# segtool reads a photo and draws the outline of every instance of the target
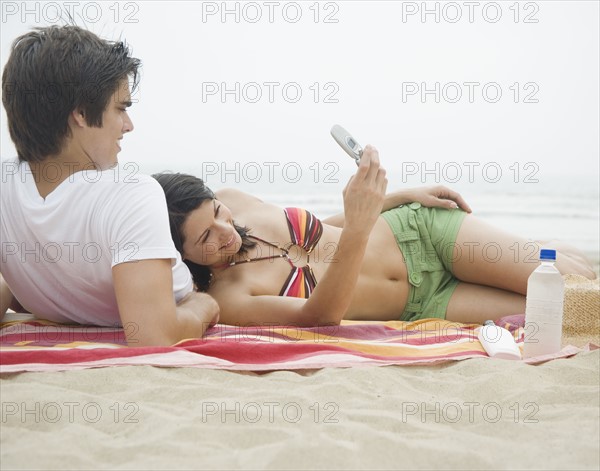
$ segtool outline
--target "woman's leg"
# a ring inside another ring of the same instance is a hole
[[[454,275],[461,281],[451,296],[446,313],[446,320],[465,323],[481,323],[489,319],[495,320],[501,317],[525,312],[525,297],[528,277],[539,264],[538,257],[540,247],[556,249],[558,254],[556,266],[562,274],[573,273],[582,275],[594,280],[596,276],[591,265],[583,253],[571,246],[559,241],[533,241],[522,238],[501,230],[471,215],[466,215],[458,232],[454,248],[452,270]]]
[[[516,314],[521,314],[525,312],[525,296],[515,293],[496,288],[474,284],[461,282],[455,289],[450,299],[446,312],[446,320],[463,323],[477,323],[482,324],[487,320],[495,320],[504,316]]]
[[[585,254],[578,249],[561,241],[555,240],[548,241],[540,241],[541,247],[555,249],[558,254],[558,259],[556,265],[562,274],[578,274],[592,280],[597,277],[592,264]]]
[[[594,279],[595,275],[590,264],[580,252],[566,244],[554,241],[542,243],[529,240],[514,235],[497,228],[471,215],[467,215],[464,219],[458,233],[453,252],[452,272],[462,282],[486,286],[525,295],[528,277],[539,264],[538,257],[540,247],[555,248],[558,253],[556,266],[562,274],[575,273]],[[480,305],[486,304],[480,300]]]

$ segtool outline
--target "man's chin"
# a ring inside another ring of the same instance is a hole
[[[115,158],[111,163],[107,163],[101,166],[101,170],[104,171],[112,169],[116,167],[117,167],[118,163],[119,163],[117,158]]]

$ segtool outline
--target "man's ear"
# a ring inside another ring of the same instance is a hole
[[[75,125],[79,127],[83,127],[87,126],[87,123],[85,119],[85,114],[83,110],[79,108],[76,108],[76,109],[72,111],[70,116],[74,122]]]

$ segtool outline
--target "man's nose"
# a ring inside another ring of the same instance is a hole
[[[127,133],[130,132],[134,130],[134,126],[132,121],[127,112],[126,111],[123,127],[123,133]]]

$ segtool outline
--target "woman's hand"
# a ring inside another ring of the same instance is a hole
[[[421,203],[424,207],[437,207],[449,209],[455,209],[459,208],[469,213],[473,212],[470,207],[459,193],[441,185],[411,189],[406,191],[412,201]]]
[[[369,234],[382,210],[387,185],[386,172],[380,165],[378,152],[374,147],[367,145],[364,150],[355,175],[351,177],[343,192],[345,220],[344,227],[350,229],[355,233]]]

